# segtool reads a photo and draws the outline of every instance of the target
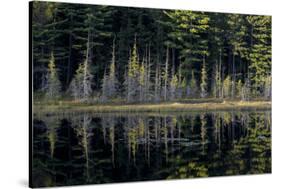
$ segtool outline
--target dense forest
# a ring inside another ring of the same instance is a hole
[[[232,14],[200,12],[181,10],[166,10],[123,7],[101,6],[45,2],[35,1],[32,5],[32,36],[33,88],[35,97],[41,100],[73,100],[81,102],[108,102],[123,101],[129,103],[173,101],[191,98],[212,98],[248,101],[252,99],[271,99],[271,16]]]

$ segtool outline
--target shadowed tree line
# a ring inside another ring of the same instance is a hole
[[[172,101],[187,98],[202,98],[239,99],[245,101],[258,98],[271,99],[271,16],[265,16],[200,12],[181,10],[167,10],[87,5],[46,2],[33,2],[32,14],[33,54],[33,71],[35,98],[52,100],[63,99],[71,99],[82,102],[111,102],[121,100],[131,103],[138,102],[149,102]]]

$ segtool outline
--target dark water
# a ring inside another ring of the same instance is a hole
[[[271,111],[245,111],[243,112],[220,112],[210,113],[206,112],[178,114],[171,115],[167,114],[128,114],[124,115],[108,114],[79,114],[60,116],[35,116],[34,120],[33,163],[33,187],[103,183],[185,178],[267,173],[271,173]]]

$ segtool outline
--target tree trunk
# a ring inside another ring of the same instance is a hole
[[[172,48],[172,76],[176,75],[175,74],[175,48]]]
[[[169,53],[169,49],[167,46],[166,55],[165,70],[165,76],[164,80],[165,78],[164,83],[164,100],[167,101],[167,90],[168,76],[168,67]]]
[[[223,83],[222,75],[222,71],[221,56],[221,50],[220,48],[219,59],[219,83],[220,81],[219,90],[219,98],[222,98],[222,81]]]
[[[70,82],[70,77],[72,65],[71,66],[72,47],[72,33],[73,32],[69,33],[69,54],[68,58],[67,73],[67,79],[66,84],[68,85]],[[71,15],[70,19],[71,25],[72,27],[72,22],[73,18],[72,18],[73,16]]]
[[[231,95],[233,100],[235,96],[235,92],[236,78],[235,63],[235,51],[233,52],[233,56],[232,59],[233,57],[232,64],[232,94]]]
[[[149,42],[148,53],[148,61],[147,76],[147,99],[149,102],[150,98],[150,84],[151,74],[150,76],[151,72],[151,67],[150,52],[150,44]]]

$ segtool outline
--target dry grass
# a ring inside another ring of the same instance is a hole
[[[74,103],[60,103],[55,105],[43,104],[36,104],[32,107],[35,113],[57,113],[78,112],[82,112],[105,113],[113,113],[124,112],[128,113],[141,112],[175,112],[192,111],[225,110],[233,110],[231,109],[240,110],[256,110],[271,109],[271,102],[267,101],[252,101],[248,102],[234,101],[225,101],[221,102],[214,102],[192,103],[184,103],[176,102],[170,103],[148,104],[138,104],[132,105],[134,104],[118,105],[103,105],[99,104],[93,105]]]

